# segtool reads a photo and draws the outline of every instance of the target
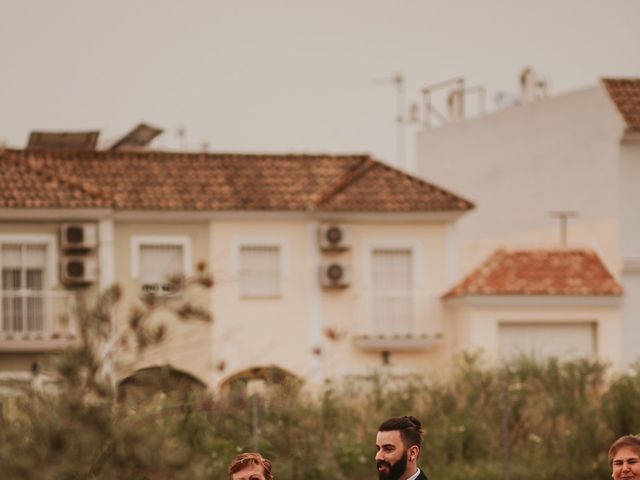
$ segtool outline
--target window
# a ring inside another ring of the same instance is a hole
[[[1,279],[1,325],[3,333],[36,333],[45,331],[45,284],[47,265],[47,243],[12,243],[1,243],[0,257]]]
[[[171,281],[190,275],[190,242],[188,237],[153,237],[139,236],[133,238],[132,252],[133,256],[132,269],[132,276],[139,281],[143,293],[166,294],[176,293],[177,284]]]
[[[524,323],[500,322],[499,327],[499,347],[501,356],[506,359],[511,359],[520,355],[532,356],[540,360],[552,357],[564,359],[577,358],[592,358],[596,353],[596,324],[591,322],[559,323],[539,322]]]
[[[389,335],[398,334],[408,334],[414,332],[413,312],[413,265],[412,250],[407,248],[373,248],[372,252],[371,265],[371,274],[373,323],[374,333],[379,334]]]
[[[242,245],[240,248],[239,267],[240,287],[240,294],[244,297],[278,297],[281,293],[281,250],[279,246],[275,245]]]

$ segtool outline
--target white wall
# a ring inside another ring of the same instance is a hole
[[[622,338],[622,349],[624,353],[624,364],[629,365],[638,360],[640,340],[640,134],[628,136],[620,145],[620,188],[619,192],[620,224],[620,247],[623,265],[622,282],[625,292],[622,305],[622,326],[624,334]]]
[[[587,246],[598,251],[608,265],[618,266],[618,248],[616,228],[618,206],[616,193],[618,186],[617,158],[622,122],[603,87],[597,86],[568,94],[549,98],[524,106],[515,106],[496,113],[422,131],[417,136],[417,157],[419,174],[475,202],[477,208],[458,221],[457,230],[460,274],[466,273],[485,259],[497,246],[554,247],[559,245],[560,233],[559,222],[549,216],[549,211],[570,210],[578,212],[579,218],[569,221],[569,245]]]
[[[433,334],[442,332],[445,324],[440,297],[445,290],[447,224],[346,223],[351,230],[352,246],[347,252],[329,254],[319,252],[316,234],[319,222],[313,219],[259,221],[212,221],[210,225],[211,251],[210,262],[216,282],[213,294],[212,365],[210,383],[219,384],[235,374],[253,367],[274,365],[313,382],[327,378],[368,373],[383,366],[381,352],[366,351],[356,346],[354,338],[364,333],[372,334],[370,283],[367,277],[367,264],[371,248],[378,246],[413,247],[415,282],[414,280],[415,334]],[[274,298],[241,298],[234,258],[239,245],[248,240],[253,242],[280,243],[285,257],[281,295]],[[391,364],[400,373],[440,367],[449,360],[444,348],[414,352],[391,352]],[[329,259],[350,263],[353,280],[348,288],[336,290],[324,290],[319,287],[319,263]],[[335,338],[327,334],[330,330],[336,334]]]
[[[471,351],[481,351],[491,360],[500,361],[500,324],[504,323],[525,325],[538,324],[542,325],[547,324],[559,326],[572,324],[576,325],[595,324],[595,354],[601,360],[610,363],[614,369],[621,365],[621,354],[619,346],[620,326],[618,299],[580,298],[572,301],[571,297],[522,298],[510,297],[499,299],[481,299],[465,303],[465,298],[449,302],[448,308],[453,326],[454,335],[452,339],[454,352]]]

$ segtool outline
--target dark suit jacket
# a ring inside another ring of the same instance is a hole
[[[428,479],[425,473],[421,470],[420,469],[420,474],[418,476],[416,480],[428,480]]]

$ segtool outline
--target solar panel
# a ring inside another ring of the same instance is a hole
[[[34,131],[30,133],[27,149],[32,150],[63,150],[86,151],[91,151],[95,150],[100,131],[72,132],[50,132]]]
[[[142,149],[148,147],[148,146],[154,138],[163,132],[163,130],[148,125],[143,123],[141,123],[116,142],[110,147],[112,150],[123,149]]]

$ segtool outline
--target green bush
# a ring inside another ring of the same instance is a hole
[[[240,391],[218,396],[207,393],[173,391],[164,385],[155,396],[119,400],[104,376],[96,349],[104,333],[110,309],[120,296],[115,289],[92,310],[83,314],[80,345],[62,355],[58,362],[60,382],[56,393],[27,388],[11,401],[4,399],[5,411],[0,428],[0,478],[12,479],[197,480],[226,478],[226,466],[237,453],[257,449],[273,462],[277,480],[374,478],[375,435],[378,424],[389,416],[413,414],[422,420],[426,433],[420,461],[431,478],[453,480],[526,479],[559,480],[577,477],[592,479],[609,477],[606,452],[610,443],[620,435],[640,431],[640,369],[608,378],[606,365],[588,360],[537,362],[524,357],[498,367],[485,366],[480,355],[462,355],[448,380],[415,377],[400,379],[381,374],[328,383],[313,392],[296,383],[273,385],[259,396]],[[130,333],[145,346],[161,338],[145,327],[146,314],[138,312]]]

